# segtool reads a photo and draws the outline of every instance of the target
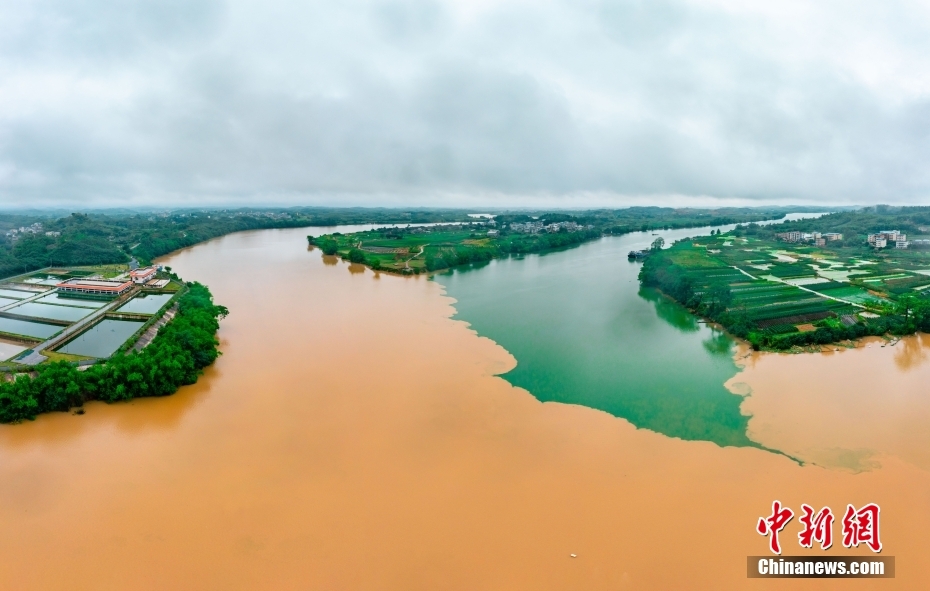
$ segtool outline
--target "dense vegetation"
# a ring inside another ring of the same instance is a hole
[[[873,335],[905,335],[919,330],[930,331],[930,279],[923,271],[930,266],[930,253],[890,249],[878,251],[864,246],[866,233],[879,229],[903,227],[907,220],[923,214],[906,207],[895,216],[848,212],[805,221],[804,231],[842,232],[864,232],[855,244],[848,239],[816,247],[812,244],[779,242],[771,239],[788,225],[741,227],[727,234],[679,241],[669,249],[653,251],[643,264],[639,277],[644,286],[657,288],[697,314],[723,325],[729,333],[748,340],[755,348],[783,350],[798,346],[826,344]]]
[[[46,412],[65,411],[93,400],[112,402],[147,396],[164,396],[174,393],[180,386],[194,383],[203,369],[213,363],[219,354],[216,333],[219,327],[219,320],[229,313],[225,307],[214,304],[209,289],[197,283],[189,283],[187,292],[179,298],[177,315],[160,329],[155,339],[143,351],[115,355],[104,363],[92,366],[82,372],[66,361],[39,365],[34,377],[23,373],[11,382],[0,382],[0,422],[17,422]]]
[[[336,233],[318,238],[308,237],[310,243],[319,246],[325,255],[339,254],[351,262],[367,264],[373,268],[405,273],[415,273],[440,270],[461,265],[485,262],[502,256],[543,252],[572,246],[604,236],[657,229],[696,227],[717,224],[740,223],[783,218],[789,210],[785,208],[678,209],[653,207],[635,207],[615,210],[595,210],[569,213],[535,212],[498,214],[492,223],[487,221],[423,228],[387,228],[344,235]],[[554,231],[537,228],[530,232],[525,229],[527,222],[548,228],[554,225],[568,224]]]
[[[61,217],[48,216],[0,215],[0,278],[49,266],[93,265],[125,262],[134,257],[144,264],[159,256],[229,233],[246,230],[368,223],[419,223],[468,220],[465,212],[445,210],[419,210],[304,208],[279,210],[221,210],[183,211],[141,214],[73,214]],[[17,230],[26,227],[25,233]],[[6,235],[16,229],[16,234]]]
[[[465,210],[411,210],[372,208],[293,208],[261,209],[244,208],[240,209],[183,210],[141,213],[119,210],[67,215],[33,213],[28,215],[0,214],[0,278],[49,266],[67,266],[123,263],[134,257],[144,264],[164,254],[233,232],[258,229],[357,224],[419,224],[439,222],[464,222],[470,219]],[[728,208],[709,210],[638,207],[618,210],[595,210],[572,215],[535,212],[501,215],[503,220],[528,220],[542,216],[554,221],[561,217],[576,219],[580,223],[594,225],[600,234],[613,234],[639,230],[703,226],[711,224],[748,222],[784,216],[788,208]],[[513,245],[514,250],[501,252],[530,252],[574,243],[577,237],[568,238],[547,238],[553,244]],[[479,260],[487,254],[467,253],[468,261]],[[447,264],[441,257],[436,264]]]

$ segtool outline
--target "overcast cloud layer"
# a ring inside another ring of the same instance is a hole
[[[10,206],[64,205],[196,205],[210,203],[418,205],[568,205],[724,202],[920,203],[930,196],[930,12],[927,2],[666,0],[601,2],[582,0],[342,1],[304,2],[276,0],[6,0],[0,4],[0,204]]]

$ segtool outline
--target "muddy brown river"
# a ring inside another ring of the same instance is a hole
[[[351,590],[844,589],[872,589],[876,582],[845,580],[746,580],[746,556],[766,553],[766,541],[754,528],[776,498],[791,507],[881,504],[883,554],[897,557],[897,579],[880,582],[889,589],[924,589],[930,572],[930,458],[928,454],[928,337],[823,355],[759,355],[746,357],[729,387],[746,395],[750,438],[808,463],[758,449],[670,438],[591,408],[541,401],[497,376],[517,363],[507,351],[453,318],[453,303],[438,282],[374,274],[307,250],[305,229],[234,234],[175,254],[165,261],[183,277],[204,282],[231,311],[220,332],[223,355],[197,384],[167,398],[111,405],[89,404],[85,415],[52,414],[26,424],[0,427],[0,586],[4,589],[316,589]],[[821,554],[796,547],[797,519],[781,535],[789,554]],[[847,550],[837,543],[827,554],[872,554],[868,549]]]

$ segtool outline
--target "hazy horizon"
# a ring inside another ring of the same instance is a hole
[[[882,3],[786,0],[773,5],[719,0],[611,1],[362,0],[305,4],[286,0],[143,0],[126,5],[109,0],[11,0],[0,7],[0,207],[9,208],[328,206],[582,209],[639,205],[694,206],[921,204],[930,194],[930,50],[930,6],[908,1]]]

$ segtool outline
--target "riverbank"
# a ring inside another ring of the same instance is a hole
[[[886,456],[895,456],[924,470],[930,470],[930,403],[924,385],[930,376],[930,335],[920,333],[892,342],[874,337],[860,340],[855,347],[830,349],[805,355],[753,351],[743,344],[734,355],[741,372],[727,382],[727,388],[745,398],[741,408],[750,418],[747,431],[749,437],[762,445],[769,446],[808,462],[829,468],[859,472],[877,469]]]
[[[380,275],[307,251],[304,230],[255,232],[227,236],[178,253],[164,261],[184,276],[201,278],[233,312],[219,329],[223,353],[197,383],[168,398],[137,399],[120,406],[90,403],[81,417],[53,413],[19,426],[0,426],[0,553],[0,576],[10,588],[33,590],[70,588],[121,589],[378,589],[403,591],[497,589],[761,589],[769,585],[745,578],[746,555],[767,553],[767,540],[754,531],[757,518],[769,512],[774,497],[798,511],[801,503],[841,510],[847,504],[880,503],[884,553],[896,556],[898,572],[889,589],[922,589],[927,575],[930,473],[890,452],[880,455],[878,468],[860,473],[797,464],[773,453],[663,436],[597,410],[569,404],[544,403],[499,377],[518,362],[508,351],[454,317],[457,304],[436,281]],[[822,553],[797,548],[793,521],[782,535],[794,554]],[[848,581],[806,580],[809,589],[842,589]],[[757,416],[776,426],[794,419],[787,407],[784,413]],[[233,266],[265,289],[244,291]],[[826,555],[869,553],[865,549],[847,550],[837,543]]]
[[[755,349],[776,351],[837,344],[870,336],[892,335],[898,337],[930,328],[930,301],[913,293],[906,293],[893,299],[879,297],[859,287],[818,275],[836,273],[833,269],[844,265],[825,258],[812,259],[821,263],[803,264],[786,256],[763,240],[736,237],[729,233],[725,235],[679,240],[666,250],[657,250],[644,261],[638,278],[642,285],[660,290],[701,318],[719,323],[732,335],[750,342]],[[776,269],[770,261],[789,258]],[[859,283],[882,280],[868,276]],[[872,264],[866,261],[855,261],[853,265]],[[780,276],[793,277],[789,281]],[[755,276],[747,270],[756,270]]]
[[[202,284],[190,283],[177,299],[177,313],[159,329],[158,335],[145,347],[129,355],[118,352],[101,363],[80,369],[68,361],[49,361],[35,367],[32,373],[20,373],[13,381],[0,380],[0,423],[16,423],[32,419],[43,413],[66,412],[92,401],[118,402],[142,397],[171,395],[181,386],[195,383],[205,367],[213,363],[219,355],[215,335],[219,328],[219,319],[228,315],[227,308],[213,304],[211,292]],[[157,316],[140,323],[137,334],[156,322]],[[127,341],[124,348],[135,344]]]
[[[379,227],[351,233],[335,232],[321,236],[307,235],[308,244],[320,247],[325,255],[336,255],[352,263],[363,264],[372,269],[400,275],[415,275],[481,263],[516,255],[543,254],[576,247],[607,236],[618,236],[647,231],[676,231],[729,224],[754,222],[767,224],[810,214],[791,214],[761,209],[696,210],[663,208],[631,208],[623,210],[606,210],[566,213],[547,213],[536,216],[521,214],[499,214],[492,220],[474,220],[466,224],[448,224],[414,227]]]
[[[794,346],[789,349],[771,349],[759,347],[747,339],[734,334],[723,324],[712,319],[700,315],[694,310],[687,308],[673,297],[665,293],[661,289],[652,287],[653,290],[670,303],[683,308],[689,314],[693,315],[698,322],[721,332],[738,345],[734,360],[745,356],[744,351],[778,354],[795,354],[818,353],[858,348],[866,343],[876,341],[892,345],[908,337],[913,335],[868,335],[853,339],[846,339],[820,344],[814,344],[799,346]]]

